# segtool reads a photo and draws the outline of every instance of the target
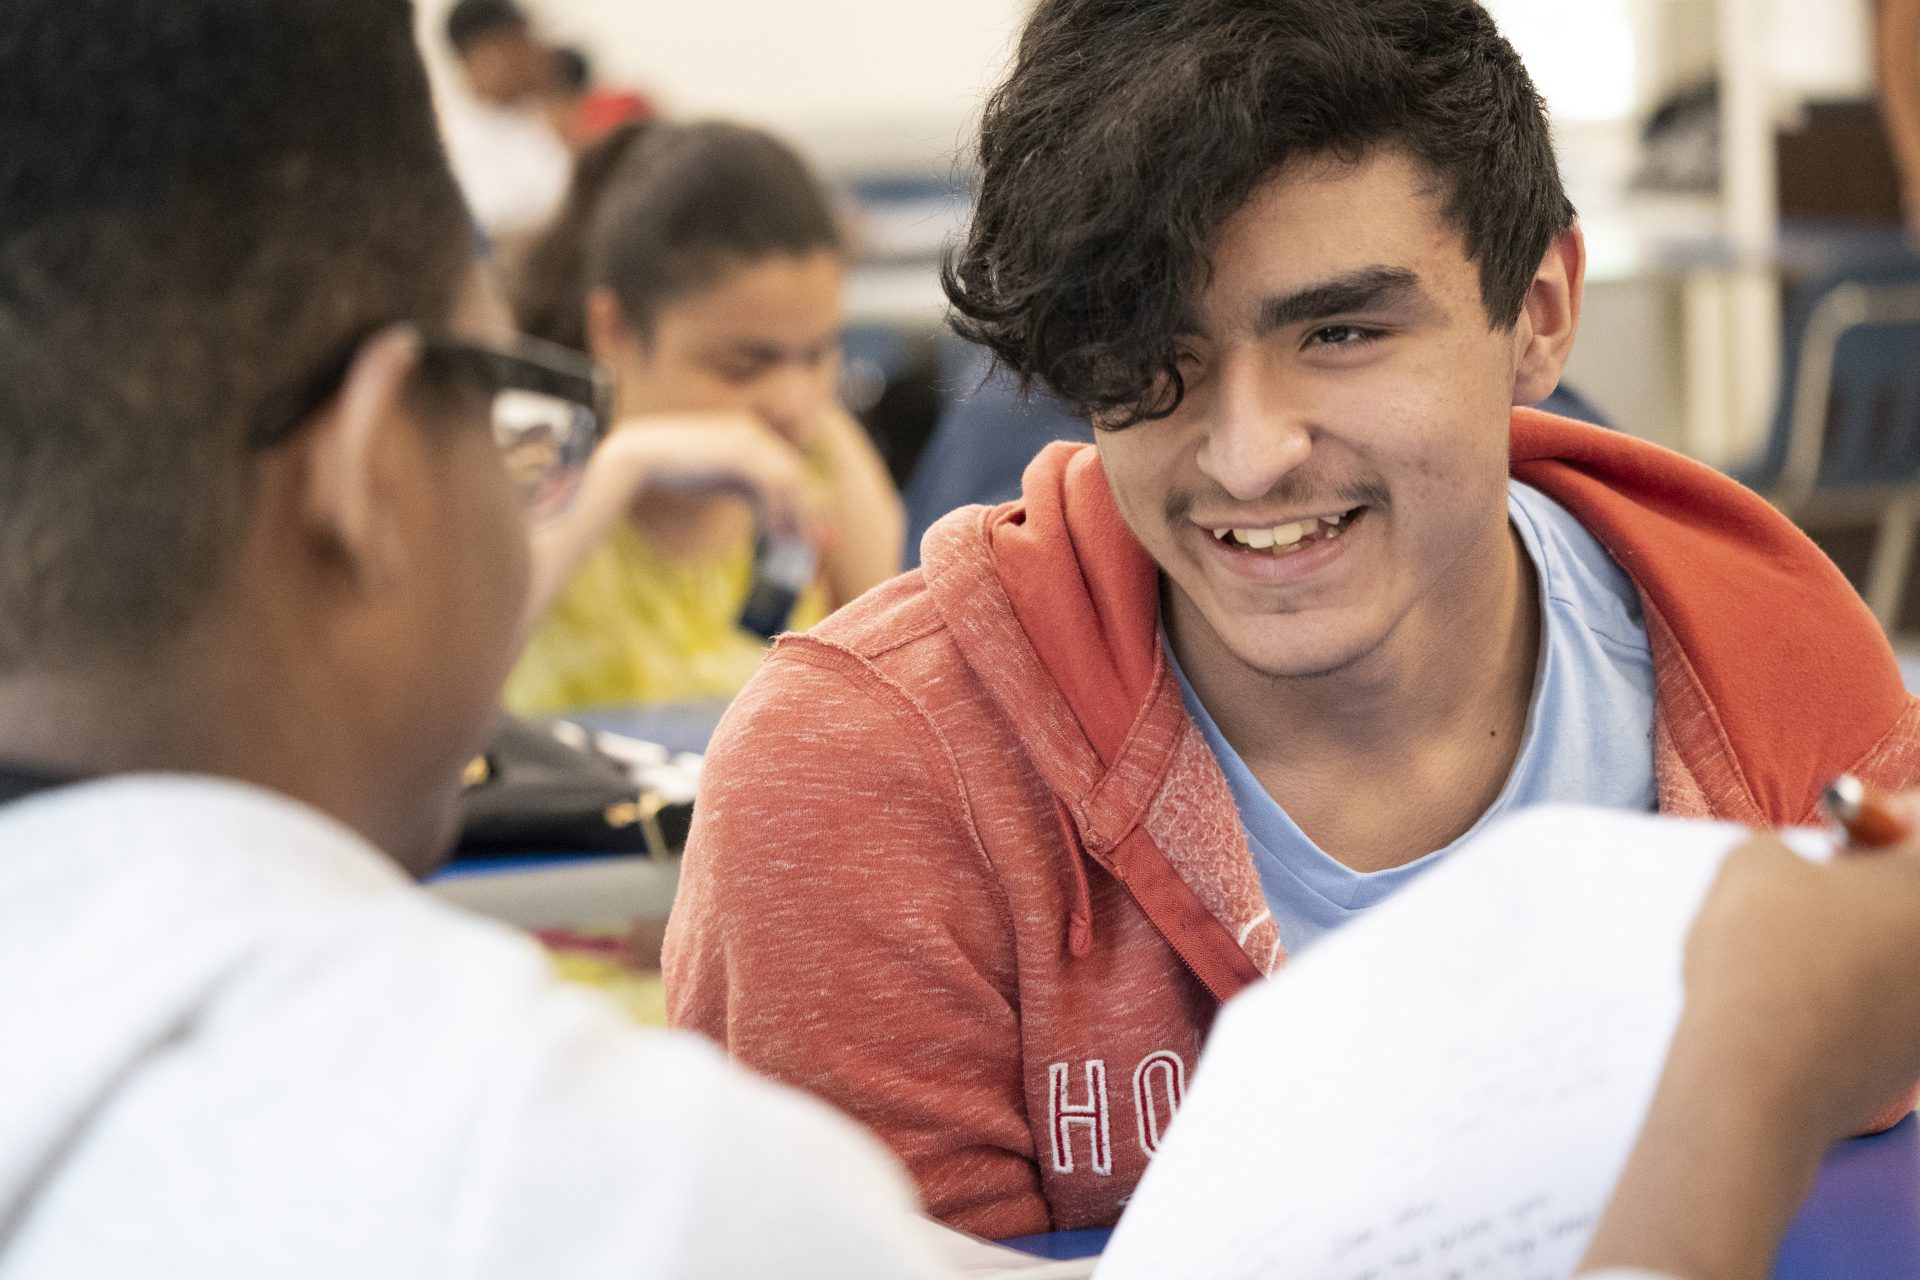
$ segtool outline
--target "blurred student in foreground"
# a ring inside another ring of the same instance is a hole
[[[528,396],[569,396],[590,435],[596,398],[586,364],[511,345],[505,309],[478,272],[466,212],[440,146],[406,0],[17,0],[0,9],[0,1003],[8,1048],[0,1074],[0,1277],[925,1275],[904,1182],[870,1139],[823,1107],[752,1080],[695,1039],[643,1033],[607,1003],[560,988],[528,939],[436,904],[408,882],[436,865],[453,832],[462,766],[482,743],[517,646],[530,560],[522,498],[555,492],[561,477],[504,468],[578,453],[518,446]]]
[[[608,1005],[557,984],[527,939],[434,902],[409,884],[448,843],[460,781],[512,656],[527,566],[524,515],[497,448],[512,441],[511,393],[568,386],[578,370],[504,344],[502,316],[477,274],[400,0],[18,0],[0,12],[0,763],[0,1271],[9,1280],[135,1275],[223,1279],[421,1276],[926,1277],[939,1273],[912,1233],[905,1180],[874,1142],[815,1102],[751,1079],[697,1042],[630,1026]],[[1689,1280],[1745,1275],[1839,1121],[1920,1068],[1920,851],[1822,869],[1758,849],[1730,863],[1693,943],[1694,999],[1668,1076],[1678,1115],[1657,1112],[1596,1251],[1615,1263],[1687,1262]],[[1728,1160],[1702,1135],[1779,1159]]]
[[[531,253],[515,293],[523,327],[538,336],[589,351],[612,371],[617,428],[603,447],[578,508],[546,539],[533,593],[536,622],[527,650],[507,685],[507,704],[524,713],[563,712],[585,706],[732,697],[758,667],[766,642],[740,625],[762,531],[817,542],[820,574],[785,623],[802,630],[897,571],[904,534],[904,509],[875,447],[838,400],[845,252],[830,197],[796,154],[761,130],[713,123],[626,125],[583,155],[567,204]],[[674,493],[651,481],[664,460],[710,467],[714,483]]]

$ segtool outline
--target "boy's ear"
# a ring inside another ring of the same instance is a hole
[[[1515,330],[1516,368],[1512,400],[1515,405],[1532,405],[1548,398],[1558,386],[1574,342],[1580,313],[1586,257],[1583,234],[1577,225],[1556,238],[1544,256],[1529,289]]]
[[[374,336],[357,351],[339,392],[294,439],[304,454],[297,505],[302,530],[325,555],[341,564],[358,591],[376,591],[403,576],[405,553],[394,505],[404,498],[395,473],[396,451],[413,441],[413,432],[395,428],[412,420],[405,403],[408,382],[420,360],[420,339],[411,329],[396,327]]]

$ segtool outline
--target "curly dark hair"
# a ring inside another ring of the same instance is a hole
[[[1113,428],[1167,415],[1184,396],[1173,340],[1188,304],[1205,287],[1220,226],[1265,179],[1295,158],[1324,155],[1355,163],[1377,148],[1400,148],[1435,175],[1468,257],[1479,269],[1484,306],[1495,328],[1512,328],[1543,255],[1575,217],[1559,178],[1543,102],[1514,50],[1476,0],[1041,0],[1021,38],[1014,67],[988,103],[980,135],[981,186],[969,235],[948,257],[942,274],[960,335],[984,345],[1026,381],[1042,380],[1076,410]]]

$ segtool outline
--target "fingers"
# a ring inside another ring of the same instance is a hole
[[[827,523],[823,499],[800,464],[783,459],[770,459],[759,471],[752,496],[758,523],[763,531],[778,537],[801,538],[818,545],[822,540]]]
[[[667,493],[745,498],[754,506],[757,522],[770,534],[819,541],[827,525],[823,502],[801,453],[755,416],[737,413],[632,419],[619,425],[602,449],[617,450],[622,457],[615,469],[625,504],[642,511],[652,496]]]

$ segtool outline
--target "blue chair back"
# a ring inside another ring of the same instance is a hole
[[[1806,286],[1789,305],[1784,334],[1781,390],[1764,454],[1741,478],[1758,488],[1779,491],[1790,501],[1810,497],[1814,491],[1900,484],[1920,480],[1920,256],[1902,255],[1829,271]]]
[[[905,567],[918,566],[921,539],[934,522],[952,510],[971,503],[997,504],[1019,496],[1021,475],[1034,456],[1050,442],[1061,439],[1091,441],[1089,424],[1070,414],[1042,390],[1022,395],[1017,379],[1003,370],[994,370],[985,350],[955,341],[942,347],[943,378],[954,398],[922,454],[904,494],[908,516]]]

